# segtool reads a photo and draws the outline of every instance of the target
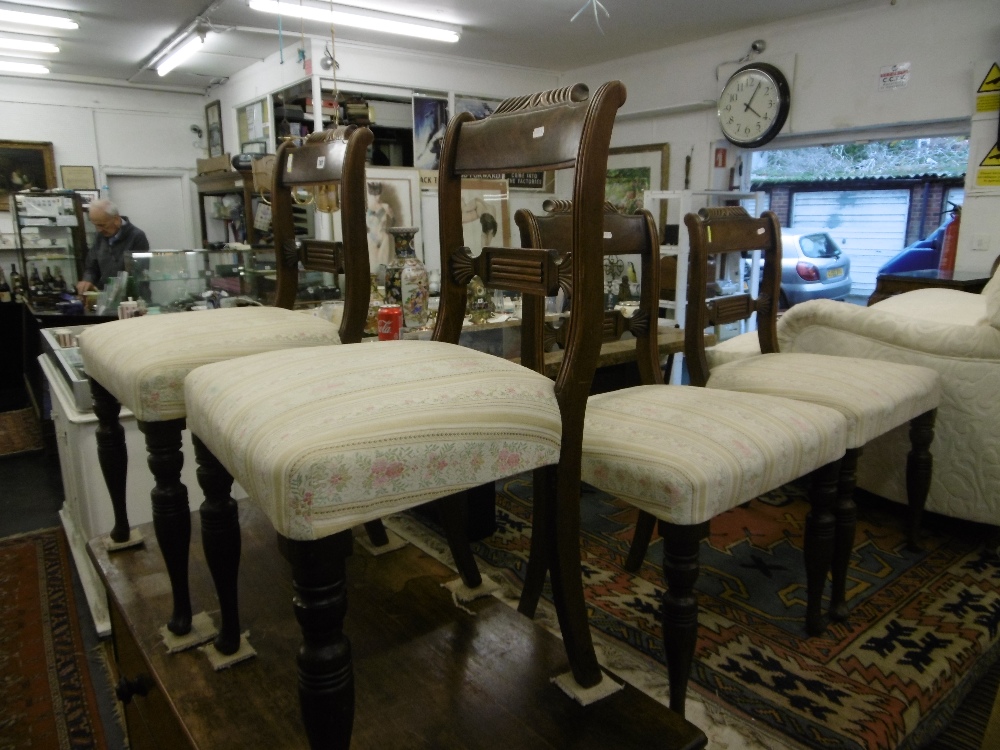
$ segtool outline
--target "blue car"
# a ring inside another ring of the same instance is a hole
[[[938,268],[945,230],[951,219],[949,219],[926,238],[913,243],[905,248],[881,267],[878,272],[879,275],[883,274],[932,269]]]

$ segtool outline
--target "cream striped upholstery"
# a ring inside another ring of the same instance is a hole
[[[559,461],[562,423],[552,380],[514,363],[464,347],[431,341],[393,341],[286,350],[198,368],[185,381],[189,426],[267,514],[278,533],[299,540],[316,539],[458,491]]]
[[[86,373],[113,395],[141,421],[156,422],[186,417],[183,383],[189,372],[203,365],[272,350],[340,343],[338,328],[326,320],[281,308],[267,307],[245,307],[179,314],[150,315],[103,324],[86,329],[80,336],[80,347]]]
[[[992,327],[1000,329],[1000,272],[994,274],[981,293],[986,303],[987,320]]]
[[[697,387],[652,385],[632,388],[589,397],[584,435],[582,480],[625,500],[660,519],[680,525],[695,525],[842,457],[845,452],[846,421],[837,411],[796,401],[736,392],[707,391]]]
[[[792,353],[779,353],[749,357],[712,368],[707,385],[709,389],[773,395],[833,408],[845,416],[848,423],[847,448],[859,448],[875,438],[938,406],[941,395],[939,374],[929,368],[854,358]]]

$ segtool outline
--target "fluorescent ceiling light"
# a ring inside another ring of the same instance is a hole
[[[55,53],[59,53],[59,47],[51,43],[7,38],[0,38],[0,49],[5,49],[21,51]]]
[[[53,28],[68,29],[77,29],[80,25],[69,18],[45,15],[0,9],[0,21],[5,21],[20,24],[42,26]]]
[[[324,22],[342,26],[360,28],[373,31],[398,34],[437,41],[453,43],[459,41],[460,27],[437,25],[430,21],[393,14],[382,13],[360,9],[349,9],[339,6],[334,9],[274,0],[249,0],[249,7],[254,10]]]
[[[179,65],[194,55],[201,47],[204,42],[203,38],[196,35],[190,39],[165,58],[156,68],[157,72],[161,77],[166,75]]]
[[[43,74],[49,74],[49,69],[42,65],[35,64],[0,61],[0,72],[26,73]]]

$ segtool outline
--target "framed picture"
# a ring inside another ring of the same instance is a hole
[[[221,156],[224,154],[223,137],[221,118],[221,104],[219,100],[216,100],[207,105],[205,109],[206,117],[206,132],[208,136],[208,154],[209,158]]]
[[[413,116],[413,148],[414,168],[437,170],[440,151],[448,121],[447,99],[420,96],[414,95],[412,100]]]
[[[373,271],[380,265],[388,265],[395,257],[394,239],[387,230],[392,227],[421,227],[420,186],[419,171],[413,168],[367,167],[366,172],[367,218],[367,235],[370,264]],[[413,243],[417,257],[424,260],[422,234],[418,231]]]
[[[55,189],[57,185],[52,142],[13,141],[0,140],[0,210],[9,210],[9,194],[33,187],[48,190]]]
[[[501,99],[495,99],[460,95],[456,95],[455,100],[455,113],[470,112],[477,119],[482,119],[493,113],[502,101]]]
[[[473,256],[478,256],[485,246],[501,246],[510,247],[509,187],[506,179],[473,179],[462,180],[463,235],[465,243],[472,252]]]
[[[60,168],[60,175],[63,189],[72,190],[96,190],[97,188],[94,168],[91,166],[76,166],[62,165]]]
[[[91,202],[98,200],[100,197],[100,191],[96,189],[90,190],[82,189],[78,189],[74,191],[81,196],[83,209],[87,210]]]
[[[643,208],[643,191],[648,190],[668,190],[669,172],[669,143],[611,148],[609,154],[606,187],[606,200],[625,213],[630,213]],[[666,223],[667,209],[666,201],[660,201],[660,215],[656,218],[661,245],[664,241],[663,234]]]
[[[248,154],[266,154],[268,145],[266,141],[249,141],[241,144],[241,153]]]

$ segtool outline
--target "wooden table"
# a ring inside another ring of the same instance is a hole
[[[955,271],[951,274],[943,274],[935,269],[882,274],[878,274],[876,287],[867,304],[870,306],[889,297],[922,288],[938,288],[953,289],[978,294],[984,288],[990,277],[988,273]]]
[[[357,695],[353,749],[449,750],[454,749],[531,750],[657,747],[666,750],[696,750],[708,742],[699,729],[631,686],[585,709],[564,695],[549,679],[569,668],[561,640],[491,596],[457,609],[441,584],[457,575],[412,545],[374,558],[357,544],[348,564],[349,601],[345,629],[352,642]],[[248,502],[241,502],[242,554],[239,591],[243,625],[259,655],[216,674],[198,649],[167,656],[158,631],[171,610],[170,588],[151,524],[141,526],[146,546],[109,555],[100,539],[91,542],[88,550],[108,589],[116,660],[113,682],[139,690],[124,707],[132,750],[199,748],[207,750],[308,748],[299,715],[295,658],[301,635],[293,615],[290,568],[279,554],[272,525]],[[201,548],[199,518],[192,514],[191,591],[196,611],[205,608],[218,620],[213,588]]]

